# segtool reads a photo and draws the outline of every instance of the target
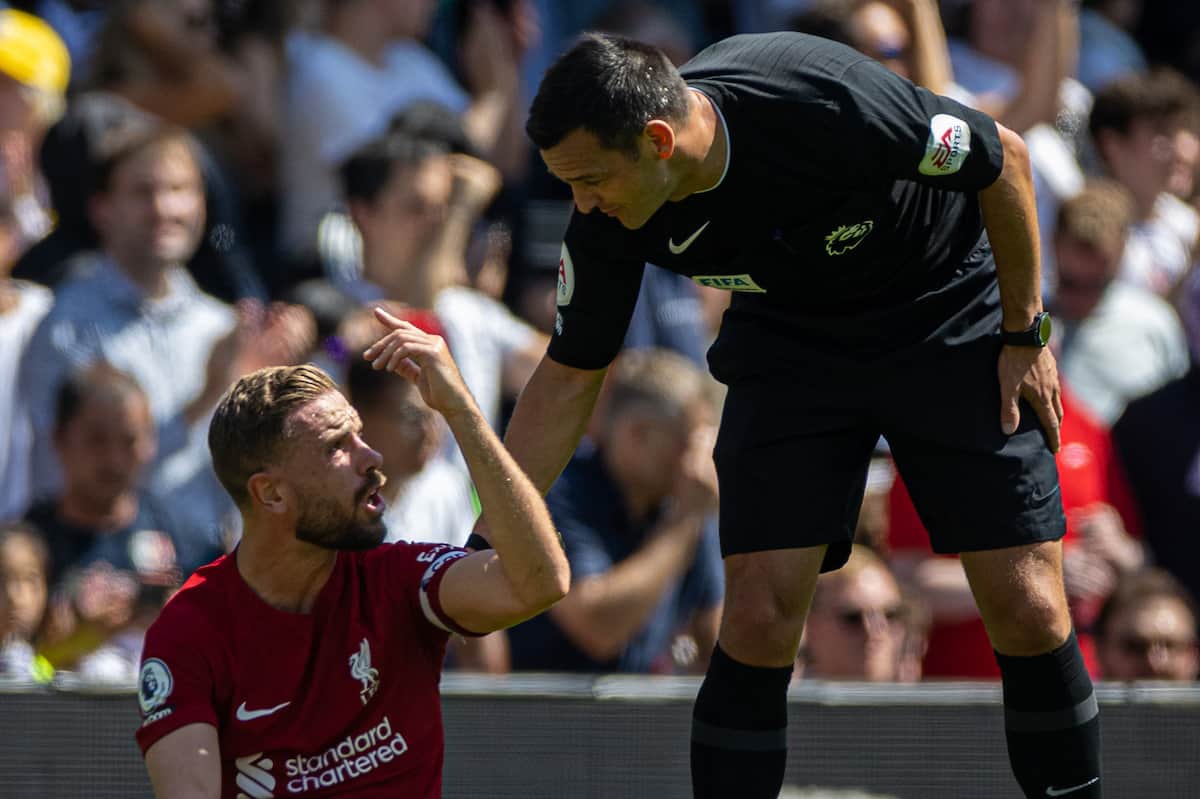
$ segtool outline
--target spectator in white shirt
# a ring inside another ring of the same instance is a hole
[[[1200,227],[1200,218],[1195,209],[1168,191],[1189,143],[1194,144],[1200,113],[1200,99],[1194,86],[1183,76],[1166,68],[1149,73],[1132,75],[1112,82],[1096,96],[1089,124],[1095,147],[1108,173],[1131,193],[1135,206],[1134,222],[1121,266],[1120,278],[1164,296],[1168,296],[1189,268]]]

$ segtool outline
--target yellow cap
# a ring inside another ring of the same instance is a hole
[[[56,95],[63,95],[68,85],[70,71],[70,57],[64,42],[52,28],[38,17],[16,10],[0,10],[0,71],[19,82],[36,89]]]

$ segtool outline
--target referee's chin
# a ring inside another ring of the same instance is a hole
[[[629,230],[639,230],[647,224],[651,215],[641,219],[634,224],[626,220],[628,219],[619,213],[613,217],[624,227]]]
[[[629,209],[625,206],[619,206],[615,212],[607,212],[601,211],[601,213],[616,221],[624,228],[630,230],[638,230],[645,226],[657,209],[639,218],[636,217],[631,219],[629,215]]]

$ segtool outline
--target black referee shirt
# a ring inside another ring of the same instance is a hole
[[[722,380],[788,366],[788,352],[877,356],[926,342],[974,336],[995,328],[999,317],[995,275],[975,193],[996,181],[1004,158],[995,123],[983,114],[909,83],[859,52],[828,40],[797,33],[734,36],[707,48],[680,69],[686,82],[713,101],[729,137],[729,162],[717,187],[665,205],[640,229],[632,232],[599,212],[573,214],[564,240],[558,290],[558,320],[548,354],[560,363],[581,368],[602,368],[617,354],[637,296],[644,262],[692,277],[696,283],[735,292],[718,341],[709,357],[715,375]]]

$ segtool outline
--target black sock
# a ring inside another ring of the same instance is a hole
[[[996,653],[1003,683],[1006,737],[1012,769],[1026,797],[1068,796],[1072,799],[1098,799],[1101,795],[1101,762],[1099,716],[1094,690],[1073,631],[1064,645],[1047,654],[1030,657],[1008,656]]]
[[[786,764],[787,690],[792,671],[792,667],[770,668],[752,667],[733,660],[718,645],[714,650],[707,673],[694,706],[691,751],[693,795],[698,799],[776,799],[782,786]]]

